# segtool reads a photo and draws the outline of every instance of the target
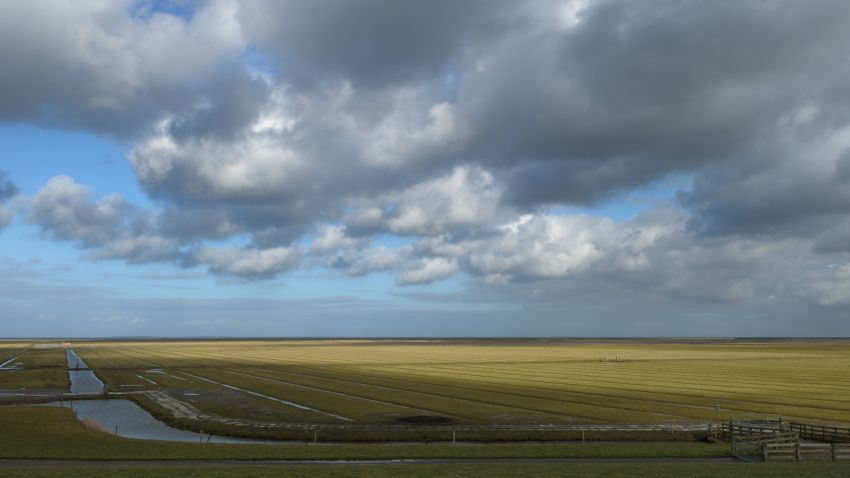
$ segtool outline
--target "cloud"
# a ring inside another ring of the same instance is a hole
[[[368,0],[356,3],[335,0],[304,3],[287,1],[248,1],[243,3],[241,13],[246,34],[254,40],[261,49],[276,58],[288,59],[284,72],[299,86],[308,87],[309,83],[340,79],[348,80],[357,88],[379,88],[408,83],[421,78],[440,74],[450,61],[458,59],[469,49],[474,49],[479,43],[486,43],[510,27],[517,9],[512,7],[513,2],[501,0],[491,1],[472,0],[461,3],[441,0],[420,4],[401,3],[390,0]]]
[[[8,172],[0,170],[0,202],[7,200],[15,196],[19,193],[19,190],[15,183],[11,181],[8,177]]]
[[[417,161],[429,160],[462,150],[465,142],[469,137],[471,127],[458,117],[456,107],[446,102],[442,102],[431,107],[428,111],[426,124],[418,125],[410,125],[408,120],[402,116],[403,111],[396,111],[382,119],[371,134],[371,141],[365,145],[362,156],[366,164],[396,166],[402,166]]]
[[[319,228],[314,235],[310,250],[311,255],[323,265],[344,271],[348,276],[361,276],[380,271],[390,270],[399,266],[409,251],[407,247],[393,249],[381,246],[373,246],[371,238],[350,236],[346,226],[323,225]]]
[[[850,6],[842,1],[698,3],[661,0],[651,4],[621,0],[516,2],[276,1],[216,1],[193,3],[180,15],[158,12],[148,3],[4,2],[0,7],[1,120],[104,134],[126,146],[128,163],[156,209],[142,211],[118,194],[101,197],[69,177],[53,178],[31,197],[18,200],[46,238],[77,244],[90,259],[205,267],[212,274],[250,280],[269,279],[299,268],[329,267],[349,277],[388,271],[399,285],[426,284],[457,276],[469,289],[498,291],[526,305],[555,298],[601,303],[619,298],[707,304],[750,304],[771,311],[781,297],[818,307],[845,308],[843,267],[850,244],[850,111],[846,86],[850,80],[844,47],[850,40]],[[671,205],[655,197],[646,203],[621,205],[633,194],[674,195],[655,186],[672,176],[689,178]],[[0,201],[16,194],[16,186],[0,174]],[[11,211],[0,205],[0,227],[10,221]]]
[[[367,242],[362,239],[355,239],[347,236],[345,228],[341,226],[324,225],[320,227],[316,233],[311,245],[311,252],[318,254],[330,254],[342,250],[356,248],[362,248]]]
[[[850,305],[850,264],[831,264],[829,269],[832,269],[810,285],[809,290],[810,297],[819,305],[829,307],[839,307]]]
[[[95,202],[90,200],[94,192],[87,187],[79,184],[67,176],[57,176],[49,180],[32,198],[29,219],[33,223],[38,224],[45,235],[57,240],[77,241],[86,247],[101,245],[118,235],[120,230],[125,226],[128,215],[132,212],[132,208],[120,194],[113,194]]]
[[[705,165],[719,163],[754,144],[783,137],[775,120],[812,104],[832,112],[826,117],[843,116],[839,78],[847,79],[848,70],[832,66],[839,54],[833,41],[848,34],[841,24],[850,14],[845,4],[826,2],[813,9],[787,2],[768,7],[756,1],[731,5],[666,2],[651,6],[625,2],[592,2],[581,13],[581,22],[568,30],[548,29],[542,24],[502,39],[478,58],[480,68],[466,70],[456,102],[458,111],[477,129],[469,142],[469,156],[486,157],[489,165],[502,164],[510,178],[509,194],[519,204],[595,201],[677,171],[696,170]],[[831,74],[811,76],[812,68]]]
[[[0,231],[11,223],[14,214],[11,210],[6,208],[2,203],[11,198],[17,195],[19,191],[17,187],[8,177],[8,173],[4,171],[0,170]]]
[[[124,260],[132,264],[138,264],[163,261],[170,262],[177,262],[184,260],[183,253],[179,247],[179,242],[173,239],[150,233],[144,233],[137,235],[124,235],[113,239],[99,247],[90,255],[95,260],[114,259]]]
[[[353,258],[347,260],[345,264],[345,272],[350,276],[361,276],[380,271],[392,270],[400,266],[408,252],[405,248],[401,250],[384,247],[373,247],[358,252]]]
[[[426,258],[442,258],[449,262],[437,262],[430,270],[433,274],[421,274],[430,281],[446,277],[460,268],[490,283],[505,283],[559,279],[604,273],[642,271],[651,265],[647,255],[664,237],[680,233],[683,226],[674,224],[642,224],[638,221],[620,226],[609,219],[578,215],[527,214],[499,226],[486,235],[476,236],[460,236],[444,235],[421,240],[413,250]]]
[[[402,272],[396,277],[396,282],[400,285],[426,284],[452,276],[458,271],[458,265],[455,260],[440,257],[423,259],[414,265],[409,269]]]
[[[0,230],[6,228],[11,222],[14,215],[12,212],[6,209],[2,206],[0,206]]]
[[[76,182],[68,176],[58,176],[51,179],[28,200],[28,221],[38,226],[43,235],[54,240],[75,242],[81,248],[92,251],[91,259],[123,259],[130,263],[143,263],[161,261],[180,261],[183,254],[180,249],[180,241],[159,235],[155,217],[138,209],[130,204],[119,194],[113,194],[100,199],[94,199],[94,192],[89,188]]]
[[[453,170],[451,174],[417,184],[401,192],[394,201],[395,213],[387,219],[387,229],[397,234],[437,235],[453,229],[491,224],[499,212],[500,191],[491,174],[479,168],[458,167]]]
[[[628,230],[616,227],[611,220],[579,216],[564,216],[560,217],[527,215],[512,223],[503,226],[502,236],[470,243],[469,262],[471,270],[492,280],[524,280],[567,276],[586,269],[601,261],[622,245]]]
[[[839,234],[850,213],[850,176],[843,172],[850,156],[850,126],[832,129],[827,128],[812,139],[807,129],[812,125],[800,125],[786,129],[787,137],[768,146],[758,148],[730,163],[713,165],[699,172],[695,178],[693,191],[681,195],[680,200],[696,214],[691,226],[705,235],[733,234],[763,234],[811,237],[818,233],[818,249],[825,251],[841,249]]]
[[[233,248],[219,249],[205,247],[198,251],[196,258],[200,263],[208,266],[211,272],[217,274],[230,275],[246,279],[269,278],[287,270],[297,267],[303,256],[303,251],[298,248],[285,248],[281,247],[261,250],[237,249]]]
[[[616,1],[582,4],[501,2],[481,8],[474,4],[435,4],[411,10],[375,0],[354,6],[342,1],[305,5],[295,2],[249,2],[239,5],[239,30],[275,65],[254,88],[222,88],[195,107],[162,115],[157,128],[134,146],[129,161],[149,194],[226,221],[231,234],[248,233],[263,247],[283,246],[310,230],[317,217],[335,218],[348,212],[346,223],[353,236],[386,229],[401,234],[420,234],[429,226],[452,227],[428,222],[425,202],[404,205],[402,196],[416,193],[412,186],[465,171],[484,171],[499,188],[499,205],[528,210],[547,204],[590,204],[678,172],[693,171],[700,177],[723,165],[747,164],[763,145],[777,145],[763,154],[778,152],[788,127],[801,128],[813,121],[841,121],[839,81],[850,73],[831,65],[846,32],[839,19],[850,14],[839,2],[803,8],[792,3],[769,8],[756,1],[735,6],[701,5],[697,16],[693,6],[667,1],[663,8]],[[812,69],[835,74],[811,77]],[[233,116],[239,121],[217,124]]]
[[[15,121],[32,121],[42,124],[91,129],[112,134],[133,136],[165,112],[171,110],[190,110],[207,97],[206,86],[217,84],[216,74],[228,71],[220,67],[224,64],[236,65],[246,44],[237,16],[238,4],[228,0],[206,2],[189,20],[177,16],[138,8],[129,0],[81,3],[61,0],[57,1],[11,1],[0,4],[0,59],[6,72],[0,80],[0,118]],[[222,92],[213,88],[209,92]]]

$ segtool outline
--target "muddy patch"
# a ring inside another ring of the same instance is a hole
[[[396,418],[396,422],[409,425],[447,425],[455,423],[455,420],[449,417],[433,415],[414,415],[410,416],[404,416]]]

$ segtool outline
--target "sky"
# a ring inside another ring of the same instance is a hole
[[[674,0],[463,0],[235,0],[135,1],[7,0],[0,3],[0,337],[215,336],[337,337],[734,336],[850,336],[850,49],[850,3],[843,0],[714,2]]]

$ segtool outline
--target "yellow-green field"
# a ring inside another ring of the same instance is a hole
[[[850,344],[843,342],[767,342],[691,343],[635,341],[588,342],[546,341],[492,341],[470,342],[442,341],[191,341],[183,342],[98,342],[74,344],[75,348],[113,391],[165,389],[205,412],[284,421],[341,422],[337,415],[358,423],[386,423],[431,414],[462,423],[666,423],[715,420],[715,405],[720,405],[720,419],[782,416],[791,420],[850,422]],[[225,387],[221,383],[304,405],[316,411],[302,409]],[[236,410],[231,407],[233,398],[240,403]]]
[[[70,344],[106,384],[111,392],[124,392],[165,419],[170,412],[141,392],[158,390],[195,408],[201,415],[252,421],[314,423],[390,424],[430,420],[443,423],[557,424],[564,423],[653,424],[715,421],[715,404],[720,406],[719,420],[782,417],[792,421],[850,423],[850,343],[838,341],[619,341],[502,340],[468,341],[293,340],[289,341],[174,341],[82,342]],[[65,361],[61,349],[30,349],[20,360],[42,372]],[[0,357],[12,357],[30,345],[6,343],[0,346]],[[23,379],[23,372],[0,373],[0,390],[13,388],[15,374]]]

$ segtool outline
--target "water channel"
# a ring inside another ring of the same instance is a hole
[[[80,421],[93,422],[102,430],[127,438],[189,442],[244,444],[282,444],[291,442],[271,440],[239,438],[196,433],[172,427],[158,420],[133,401],[124,399],[95,399],[93,400],[66,400],[44,404],[48,406],[60,406],[72,409]],[[66,353],[71,384],[71,394],[100,394],[104,392],[104,385],[82,359],[71,349],[67,349]]]
[[[279,444],[284,442],[271,440],[249,439],[203,434],[196,433],[171,427],[155,418],[149,413],[134,402],[124,399],[98,399],[55,402],[48,403],[47,406],[60,406],[73,409],[79,421],[93,422],[104,431],[128,438],[185,442],[191,442],[245,444]]]
[[[96,376],[92,370],[88,370],[87,364],[71,349],[66,349],[66,354],[68,363],[69,375],[71,386],[69,391],[73,394],[99,394],[104,392],[104,385]]]

